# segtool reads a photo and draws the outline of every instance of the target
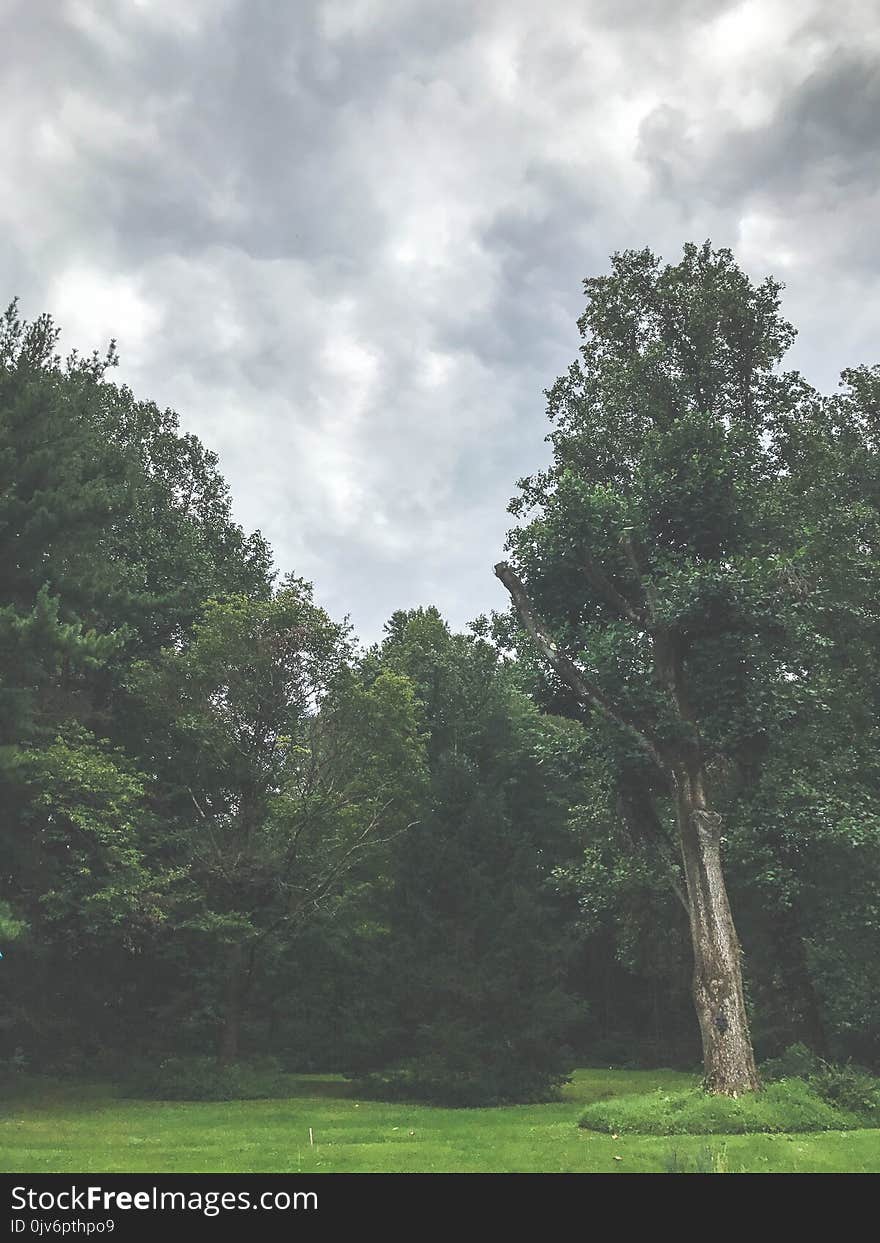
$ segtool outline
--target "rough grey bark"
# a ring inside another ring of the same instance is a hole
[[[729,904],[721,861],[721,817],[706,806],[701,774],[676,773],[676,792],[679,835],[686,882],[694,963],[693,996],[702,1039],[705,1087],[709,1091],[734,1095],[758,1089],[759,1085],[743,992],[740,947]]]

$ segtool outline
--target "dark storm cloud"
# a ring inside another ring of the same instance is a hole
[[[771,270],[788,282],[786,312],[803,329],[794,360],[813,378],[831,384],[841,365],[872,359],[880,319],[871,228],[878,209],[877,127],[880,24],[870,0],[793,6],[787,0],[569,1],[428,4],[421,0],[333,0],[282,6],[273,0],[28,0],[7,6],[0,21],[4,91],[0,125],[8,169],[0,195],[0,275],[30,315],[52,309],[71,344],[89,347],[117,334],[126,378],[138,393],[179,409],[185,426],[218,450],[242,521],[268,533],[282,568],[314,578],[321,599],[372,637],[394,608],[435,601],[458,624],[504,600],[490,573],[508,526],[505,508],[517,477],[538,467],[546,455],[542,392],[574,356],[584,277],[604,269],[611,250],[647,244],[671,259],[690,238],[731,245],[755,276]],[[835,305],[860,306],[858,318],[834,313]]]
[[[684,109],[661,105],[643,121],[638,151],[664,191],[685,194],[702,193],[720,202],[743,196],[761,196],[784,201],[825,193],[837,203],[844,192],[876,192],[880,171],[880,59],[857,48],[836,50],[791,93],[782,98],[765,125],[714,136],[704,149],[688,135],[689,118]]]
[[[837,192],[877,190],[880,164],[880,60],[857,49],[837,51],[781,104],[773,124],[750,142],[739,140],[732,154],[737,158],[728,164],[730,187],[749,188],[732,170],[751,171],[759,184],[787,197],[807,192],[818,182]]]

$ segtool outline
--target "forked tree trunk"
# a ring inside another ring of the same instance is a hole
[[[694,961],[693,996],[702,1038],[705,1090],[734,1096],[756,1090],[759,1086],[743,993],[740,946],[730,910],[721,862],[721,817],[706,806],[701,773],[676,772],[678,826],[687,891]]]

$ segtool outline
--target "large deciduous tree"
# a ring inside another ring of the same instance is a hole
[[[726,250],[716,250],[688,245],[680,263],[663,267],[649,251],[615,254],[611,274],[586,281],[580,357],[548,392],[553,456],[548,469],[520,482],[521,494],[510,507],[523,521],[509,536],[510,561],[496,566],[534,651],[584,711],[603,717],[619,758],[622,793],[649,810],[652,834],[662,839],[665,807],[673,807],[694,958],[693,993],[702,1039],[707,1090],[731,1094],[755,1090],[758,1082],[744,998],[740,947],[728,900],[722,861],[723,825],[713,793],[730,770],[747,766],[791,707],[791,615],[799,595],[799,580],[791,565],[803,528],[787,509],[780,447],[795,411],[811,396],[801,377],[776,368],[795,333],[779,314],[779,285],[771,279],[753,285]]]
[[[132,687],[153,714],[154,765],[163,794],[158,809],[181,827],[175,858],[186,874],[186,897],[177,910],[177,925],[209,939],[214,948],[221,1061],[238,1057],[241,1030],[260,959],[281,940],[291,940],[299,926],[332,896],[363,856],[405,829],[419,809],[424,763],[411,683],[387,671],[366,689],[354,674],[346,625],[336,623],[313,601],[309,584],[291,578],[267,601],[238,595],[209,603],[188,644],[167,648],[156,663],[139,666]]]

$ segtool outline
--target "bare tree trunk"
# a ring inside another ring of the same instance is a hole
[[[705,1076],[704,1085],[707,1091],[734,1096],[756,1090],[759,1086],[743,993],[740,947],[730,909],[721,863],[721,817],[706,806],[701,773],[676,772],[678,824],[687,890],[694,961],[693,994],[702,1040]]]

